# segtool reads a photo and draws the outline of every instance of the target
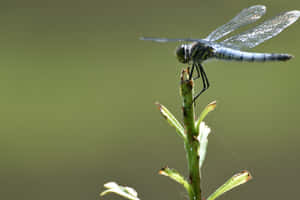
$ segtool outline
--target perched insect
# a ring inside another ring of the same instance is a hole
[[[178,60],[182,63],[192,64],[189,76],[192,79],[194,68],[197,72],[197,75],[194,79],[202,78],[203,88],[194,98],[194,102],[210,85],[203,67],[202,63],[207,60],[213,58],[226,60],[247,61],[251,62],[256,61],[262,62],[267,61],[285,61],[290,59],[293,57],[288,54],[247,52],[241,50],[252,48],[269,39],[275,36],[299,19],[300,11],[296,10],[282,13],[271,19],[266,21],[251,29],[242,33],[228,38],[220,42],[214,42],[240,27],[254,22],[263,16],[266,11],[266,7],[262,5],[255,5],[243,10],[229,22],[219,27],[204,39],[177,38],[177,39],[143,37],[141,37],[140,40],[148,40],[158,42],[192,42],[188,44],[183,44],[176,49],[176,55]]]

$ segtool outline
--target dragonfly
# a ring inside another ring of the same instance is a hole
[[[266,7],[262,5],[255,5],[244,9],[228,22],[215,30],[203,39],[181,38],[164,38],[142,37],[139,39],[163,43],[166,42],[184,42],[188,44],[183,44],[178,47],[175,52],[177,58],[179,62],[191,65],[191,69],[189,73],[189,80],[195,80],[201,77],[203,87],[198,94],[194,96],[193,101],[194,101],[205,91],[209,88],[210,84],[202,64],[209,59],[229,60],[255,62],[276,61],[285,61],[290,60],[293,56],[289,54],[281,53],[259,53],[246,51],[271,38],[277,35],[286,28],[295,22],[296,22],[300,15],[300,11],[296,10],[285,12],[278,15],[273,18],[266,21],[249,30],[247,30],[237,35],[232,36],[222,41],[217,41],[230,33],[241,27],[255,22],[263,16],[266,12]],[[194,69],[196,69],[198,75],[193,78]]]

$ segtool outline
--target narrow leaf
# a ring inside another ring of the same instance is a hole
[[[131,200],[139,200],[139,198],[137,196],[137,192],[132,188],[124,186],[121,186],[114,182],[109,182],[105,184],[104,187],[108,188],[99,195],[102,196],[103,196],[109,193],[114,193]]]
[[[200,124],[207,115],[209,112],[213,111],[216,107],[216,101],[214,101],[212,102],[205,107],[205,108],[200,115],[199,118],[196,123],[196,128],[198,131],[199,133],[199,128]]]
[[[212,194],[206,199],[208,200],[213,200],[215,199],[226,192],[242,184],[243,184],[252,179],[252,177],[248,171],[243,171],[237,174],[236,174],[232,177],[224,184],[220,187]]]
[[[186,137],[186,135],[184,133],[184,129],[183,127],[174,116],[167,108],[162,105],[158,103],[155,104],[158,106],[158,107],[162,115],[168,122],[171,126],[175,127],[176,131],[178,134],[180,136],[185,139]]]
[[[185,189],[186,189],[188,193],[191,191],[192,191],[192,189],[190,185],[184,178],[184,177],[181,176],[175,169],[171,169],[167,167],[163,168],[159,171],[159,174],[166,176],[170,178],[183,185]]]
[[[198,150],[199,160],[199,168],[201,171],[201,168],[204,162],[206,156],[208,140],[208,135],[210,134],[211,130],[205,123],[205,122],[202,121],[200,124],[199,131],[199,136],[197,138],[199,142],[199,146],[200,145]]]

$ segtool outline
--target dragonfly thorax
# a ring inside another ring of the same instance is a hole
[[[199,40],[199,41],[188,44],[184,44],[180,46],[176,49],[176,55],[178,60],[182,63],[189,63],[190,61],[194,62],[198,62],[200,63],[212,57],[213,55],[213,49],[207,41],[205,41]]]
[[[190,59],[189,58],[189,49],[190,49],[187,44],[183,44],[177,48],[176,51],[176,56],[179,61],[179,62],[184,63],[188,63]]]

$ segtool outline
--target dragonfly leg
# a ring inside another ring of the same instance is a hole
[[[193,102],[195,102],[195,101],[204,91],[208,89],[210,85],[205,72],[203,66],[201,64],[197,64],[197,66],[196,66],[200,72],[203,83],[203,89],[193,98]]]
[[[200,74],[202,79],[203,87],[204,88],[200,91],[202,92],[202,90],[204,90],[205,90],[205,88],[207,87],[206,80],[206,76],[204,72],[203,74],[204,70],[201,68],[201,64],[198,64],[196,68],[197,70],[197,72],[198,70]]]
[[[193,79],[192,78],[193,72],[196,65],[194,62],[193,62],[190,73],[189,74],[189,80]]]
[[[192,79],[195,66],[195,62],[194,64],[193,62],[191,70],[189,74],[189,80],[191,80]]]
[[[189,74],[189,80],[194,79],[192,80],[196,80],[200,78],[201,76],[200,77],[201,72],[197,64],[195,63],[193,63],[192,66],[191,70]],[[193,72],[196,67],[197,75],[195,78],[192,78],[193,74]]]
[[[208,89],[210,85],[209,81],[208,80],[207,76],[204,70],[204,67],[200,64],[199,63],[201,70],[202,68],[202,72],[205,78],[206,82],[206,89]]]
[[[199,65],[196,65],[197,77],[193,78],[193,80],[196,80],[200,78],[201,77],[200,73],[201,74],[200,70],[198,66]],[[204,82],[203,83],[204,85]]]

